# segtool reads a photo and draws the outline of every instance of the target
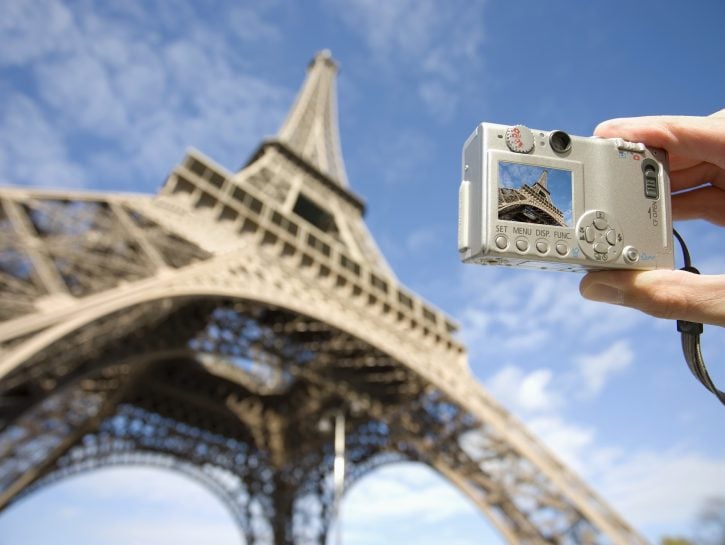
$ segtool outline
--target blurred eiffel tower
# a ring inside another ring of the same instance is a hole
[[[642,544],[647,543],[473,380],[464,347],[452,336],[457,327],[448,317],[401,285],[379,252],[363,221],[364,203],[348,186],[339,144],[335,89],[336,65],[327,51],[312,60],[303,86],[278,135],[262,144],[241,171],[229,172],[195,150],[190,151],[155,196],[10,188],[0,191],[0,510],[52,482],[85,471],[118,464],[141,464],[176,469],[202,482],[228,506],[247,544],[324,544],[335,513],[334,439],[326,423],[345,415],[346,487],[383,464],[407,459],[427,464],[464,493],[510,544]]]

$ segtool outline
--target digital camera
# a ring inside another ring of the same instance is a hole
[[[462,180],[459,190],[458,249],[463,262],[571,271],[597,269],[673,269],[674,263],[670,186],[666,151],[623,140],[572,136],[560,130],[548,131],[533,130],[521,125],[508,126],[482,122],[466,141],[463,149]]]

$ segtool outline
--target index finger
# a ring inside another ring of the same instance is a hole
[[[690,167],[701,162],[710,162],[725,170],[725,109],[707,117],[681,116],[651,116],[613,119],[599,124],[594,132],[595,136],[610,138],[619,137],[630,141],[643,143],[651,147],[664,148],[669,154],[671,171]]]

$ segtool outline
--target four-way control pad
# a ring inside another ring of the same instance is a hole
[[[589,211],[582,215],[577,223],[576,232],[580,248],[587,257],[595,261],[606,263],[616,260],[622,252],[623,244],[623,236],[620,228],[612,216],[604,211]]]

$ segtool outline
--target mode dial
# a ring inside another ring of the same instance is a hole
[[[505,134],[505,140],[508,147],[511,151],[518,153],[529,153],[533,150],[535,142],[533,133],[530,129],[522,125],[516,125],[507,128]]]

